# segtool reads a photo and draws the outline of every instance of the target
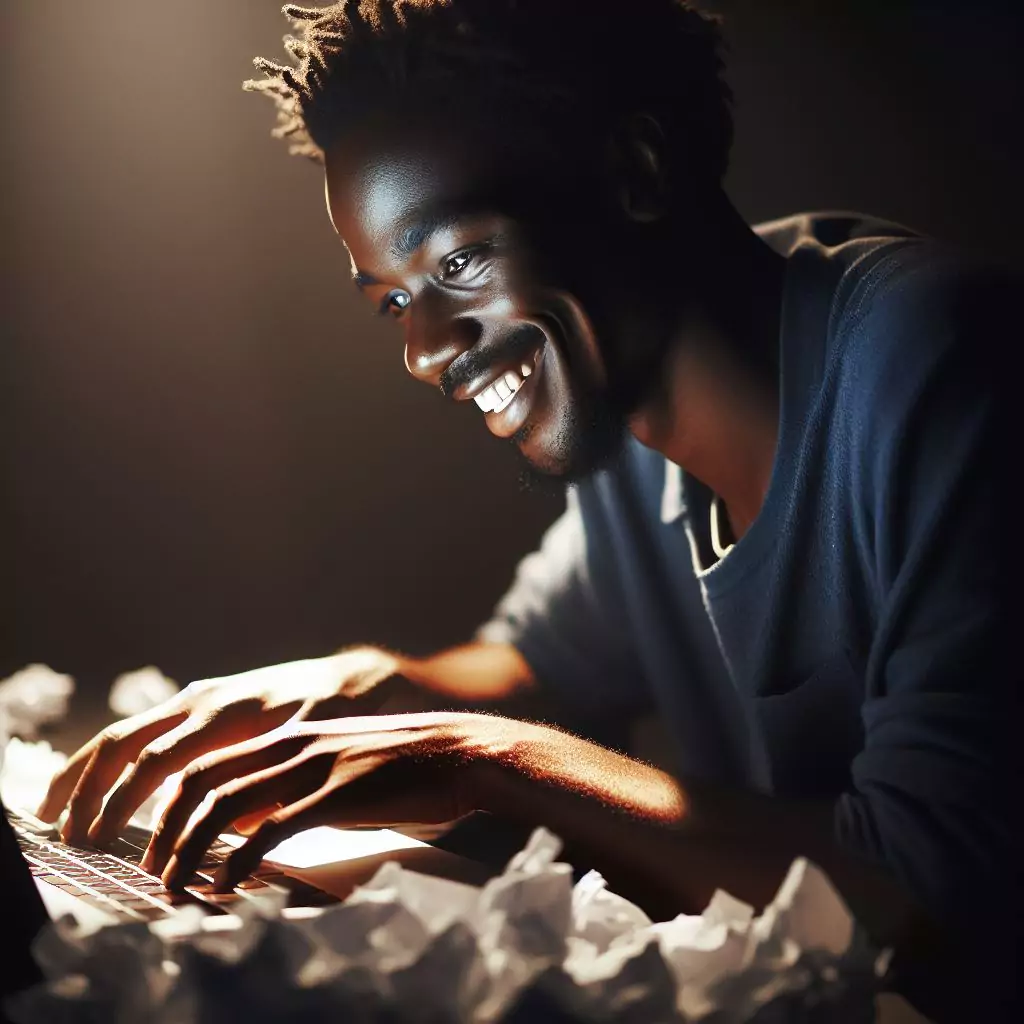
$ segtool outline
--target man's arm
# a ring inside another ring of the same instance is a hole
[[[200,757],[269,732],[292,720],[320,721],[338,717],[420,709],[425,697],[435,704],[480,706],[495,703],[511,709],[525,700],[536,706],[531,670],[515,649],[507,644],[478,642],[417,660],[374,647],[353,647],[330,656],[264,667],[228,677],[197,681],[153,709],[109,725],[73,754],[52,781],[38,813],[43,820],[56,821],[66,806],[70,809],[62,832],[67,842],[100,844],[113,839],[147,797],[170,775],[181,771]]]
[[[568,491],[564,513],[546,530],[537,549],[521,559],[511,585],[488,620],[477,632],[474,642],[422,659],[401,659],[400,677],[386,687],[388,700],[378,707],[384,712],[423,711],[443,707],[493,711],[509,717],[552,722],[611,746],[626,746],[629,724],[654,708],[630,629],[630,620],[612,551],[615,546],[598,495],[582,486]]]
[[[834,805],[827,801],[793,801],[679,781],[661,771],[571,735],[546,728],[517,725],[506,749],[473,764],[471,784],[474,804],[509,819],[547,826],[565,841],[569,860],[579,855],[604,875],[613,889],[643,906],[659,920],[677,913],[699,913],[719,887],[760,908],[771,900],[794,858],[806,856],[826,872],[874,941],[924,956],[934,945],[937,930],[927,915],[885,870],[844,850],[835,839]]]
[[[516,648],[509,644],[473,641],[421,657],[416,657],[381,650],[380,657],[393,659],[394,674],[366,697],[376,701],[375,710],[382,713],[487,705],[502,706],[507,702],[536,691],[536,680],[529,665]]]
[[[39,815],[53,821],[70,805],[64,835],[72,842],[103,842],[113,837],[139,805],[169,776],[220,749],[264,734],[291,720],[320,721],[336,717],[421,711],[441,707],[499,711],[508,716],[569,724],[589,733],[595,718],[621,724],[629,707],[643,700],[620,618],[608,605],[599,582],[607,570],[587,563],[587,546],[578,504],[571,495],[565,512],[545,534],[539,549],[522,560],[512,587],[475,641],[425,657],[411,657],[371,646],[352,647],[330,656],[266,667],[226,678],[199,681],[149,712],[110,725],[75,753],[52,783]],[[579,721],[581,709],[591,721]]]

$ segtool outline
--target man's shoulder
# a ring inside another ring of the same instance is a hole
[[[922,240],[881,252],[864,268],[855,263],[847,270],[834,307],[829,339],[833,405],[831,418],[852,450],[846,452],[851,466],[870,465],[879,471],[894,472],[910,448],[917,450],[923,437],[953,437],[985,409],[1001,416],[1005,405],[1008,377],[1006,364],[1012,323],[1020,296],[1020,280],[1012,271],[978,260],[946,244]]]
[[[905,373],[904,385],[940,362],[960,358],[975,362],[997,358],[999,346],[1006,343],[1003,332],[1020,297],[1020,278],[1010,269],[988,263],[951,245],[929,239],[919,238],[878,248],[845,266],[835,296],[831,315],[829,344],[836,358],[864,370],[873,366],[878,377],[888,379]]]
[[[755,225],[752,230],[770,247],[788,260],[792,287],[805,311],[799,319],[814,329],[825,328],[824,355],[828,358],[841,346],[853,320],[884,299],[887,287],[909,268],[931,260],[933,253],[947,247],[902,224],[867,214],[848,211],[813,211],[800,213]],[[817,346],[813,344],[807,351],[810,356]],[[807,316],[815,308],[819,313]]]
[[[825,210],[800,212],[753,225],[753,230],[768,245],[783,256],[790,256],[798,247],[812,245],[832,250],[854,243],[874,239],[917,238],[923,237],[920,232],[894,221],[860,212],[841,210]]]
[[[774,250],[787,257],[809,257],[829,266],[829,273],[818,280],[830,290],[830,332],[851,330],[866,315],[876,320],[891,317],[901,324],[904,318],[954,321],[973,305],[982,308],[1000,308],[1014,286],[1019,290],[1021,278],[1011,270],[894,221],[864,213],[848,211],[816,211],[799,213],[754,225],[753,230]]]

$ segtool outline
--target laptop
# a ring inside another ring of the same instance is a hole
[[[470,885],[481,885],[495,871],[477,862],[389,829],[342,830],[324,827],[303,832],[274,849],[253,875],[228,894],[212,893],[213,874],[228,854],[245,840],[227,833],[214,843],[181,894],[169,892],[158,878],[142,871],[138,866],[152,833],[131,824],[104,851],[80,849],[61,842],[56,827],[46,824],[25,809],[4,806],[0,800],[0,875],[4,889],[0,910],[6,933],[14,939],[14,955],[0,956],[0,1000],[42,979],[29,951],[35,937],[48,921],[70,915],[87,930],[121,922],[150,922],[174,916],[185,906],[197,906],[210,915],[231,915],[241,902],[274,893],[285,900],[284,916],[307,916],[346,897],[358,885],[367,882],[386,860],[395,860],[406,868]]]
[[[220,839],[210,850],[182,893],[170,893],[158,878],[144,872],[138,867],[149,839],[148,831],[131,826],[105,851],[80,849],[61,842],[54,826],[48,825],[26,810],[5,807],[0,800],[0,876],[3,880],[5,923],[14,933],[15,957],[0,957],[2,976],[0,994],[7,995],[40,979],[30,952],[32,941],[47,921],[69,915],[88,930],[120,922],[149,922],[179,914],[183,906],[198,906],[211,915],[227,915],[241,900],[258,898],[259,894],[281,891],[290,906],[318,907],[337,900],[336,896],[282,874],[280,869],[264,864],[257,875],[246,880],[231,894],[212,893],[213,873],[233,848]]]

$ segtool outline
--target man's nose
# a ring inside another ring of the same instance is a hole
[[[418,310],[410,310],[405,347],[405,363],[409,373],[419,380],[438,388],[442,373],[456,358],[473,347],[480,338],[481,327],[478,321],[472,318],[452,316],[442,308],[441,304],[423,303]]]

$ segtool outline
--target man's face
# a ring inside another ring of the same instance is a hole
[[[584,200],[589,184],[545,147],[514,144],[494,128],[465,134],[409,117],[391,117],[351,132],[326,153],[326,191],[331,220],[349,250],[356,286],[381,314],[395,317],[404,336],[406,366],[411,374],[458,401],[474,400],[493,435],[512,440],[535,470],[564,478],[581,477],[607,460],[618,448],[633,397],[626,398],[615,385],[630,374],[620,372],[622,345],[612,337],[618,312],[608,284],[613,258],[604,219],[611,214]]]

